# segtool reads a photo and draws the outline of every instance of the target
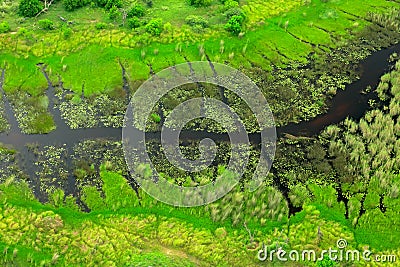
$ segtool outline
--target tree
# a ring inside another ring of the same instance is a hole
[[[47,19],[43,19],[45,20],[39,20],[38,23],[39,27],[44,30],[50,30],[54,29],[54,24],[51,20]]]
[[[44,0],[44,7],[41,11],[37,13],[35,17],[37,17],[42,13],[47,12],[49,8],[53,3],[53,2],[57,0]]]
[[[242,16],[234,15],[236,16],[232,16],[226,24],[224,28],[228,31],[234,34],[239,34],[242,30],[242,26],[244,18]]]
[[[185,23],[193,27],[197,25],[201,26],[203,28],[207,28],[209,25],[208,21],[204,18],[200,16],[194,15],[190,15],[185,18]]]
[[[10,27],[8,22],[6,21],[2,22],[0,24],[0,33],[5,33],[10,31]]]
[[[128,19],[127,24],[128,22],[128,27],[132,29],[136,29],[136,28],[140,27],[141,23],[139,19],[137,17],[133,17],[133,18]]]
[[[231,8],[227,10],[224,14],[225,15],[227,19],[229,19],[234,16],[236,15],[239,16],[243,16],[241,17],[245,18],[245,15],[242,9],[237,7],[233,8]]]
[[[109,10],[115,7],[120,8],[122,7],[122,1],[120,0],[108,0],[105,6],[106,9]]]
[[[239,6],[238,2],[237,2],[233,0],[229,0],[225,1],[224,5],[224,9],[227,10],[228,10],[232,8],[238,8]]]
[[[210,5],[212,1],[210,0],[189,0],[189,4],[196,7],[208,6]]]
[[[98,6],[101,7],[105,7],[108,1],[109,0],[97,0],[95,1]]]
[[[21,0],[19,4],[18,10],[18,14],[25,17],[33,17],[40,12],[43,8],[43,4],[38,0]]]
[[[115,6],[119,8],[123,7],[122,6],[122,1],[120,0],[97,0],[94,2],[98,5],[96,6],[102,7],[108,10]]]
[[[89,2],[89,0],[63,0],[63,2],[64,6],[67,11],[72,11],[79,8],[84,6],[88,4]]]
[[[127,15],[128,18],[136,17],[140,17],[144,16],[145,12],[145,10],[143,6],[138,4],[135,4],[130,10]]]
[[[117,7],[116,6],[112,6],[114,7],[111,7],[109,11],[108,16],[111,20],[115,20],[118,16],[119,15],[119,11]]]
[[[150,20],[150,21],[145,27],[147,32],[155,36],[159,36],[161,33],[163,29],[163,26],[162,19],[158,18],[159,19],[154,19]]]

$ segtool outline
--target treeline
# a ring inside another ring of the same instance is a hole
[[[37,16],[42,12],[49,9],[50,5],[58,1],[62,1],[65,10],[69,11],[73,11],[88,5],[104,8],[108,13],[109,19],[114,20],[122,16],[122,25],[127,25],[130,29],[135,29],[141,26],[146,26],[146,31],[155,36],[159,36],[163,30],[164,24],[160,18],[155,18],[146,23],[140,19],[146,14],[146,9],[142,4],[138,3],[128,6],[121,0],[54,0],[45,2],[41,0],[21,0],[18,7],[18,15],[25,17],[33,17]],[[224,29],[236,35],[240,34],[243,30],[243,27],[246,16],[244,12],[239,6],[238,0],[221,0],[222,7],[219,8],[220,12],[226,17],[226,23]],[[196,15],[189,15],[185,20],[188,25],[192,27],[193,31],[199,33],[203,32],[205,28],[209,28],[209,23],[206,18]],[[208,0],[189,0],[187,4],[197,7],[206,7],[211,5],[212,1]],[[10,30],[8,24],[0,24],[0,33],[7,32]],[[153,7],[153,0],[144,1],[147,8]],[[105,27],[104,23],[95,26],[100,29]],[[52,29],[52,27],[40,27],[43,29]],[[46,23],[52,23],[48,21]]]

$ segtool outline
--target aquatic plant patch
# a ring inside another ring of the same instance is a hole
[[[38,166],[36,174],[40,182],[40,187],[37,193],[41,193],[45,195],[51,194],[55,189],[60,188],[65,188],[67,183],[68,175],[69,177],[68,168],[66,165],[66,149],[65,145],[63,146],[47,146],[39,150],[37,157],[37,161],[34,165]]]

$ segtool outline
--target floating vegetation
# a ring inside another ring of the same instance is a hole
[[[19,162],[17,158],[17,151],[13,149],[7,147],[3,144],[0,143],[0,180],[1,182],[5,182],[9,177],[13,177],[17,178],[22,179],[26,178],[26,176],[22,171],[19,166]]]
[[[99,122],[96,115],[97,115],[92,105],[90,105],[88,100],[84,99],[83,100],[78,97],[75,97],[74,100],[62,102],[59,107],[63,118],[68,126],[72,129],[85,128],[92,128],[98,126]]]
[[[101,188],[102,182],[100,178],[100,165],[105,164],[107,170],[116,172],[128,177],[128,172],[123,153],[121,141],[99,140],[87,140],[75,145],[73,157],[73,169],[77,188],[81,189],[85,186],[94,186],[99,189]]]
[[[126,109],[127,99],[126,95],[124,91],[115,89],[108,94],[103,94],[86,98],[75,94],[65,93],[69,91],[60,91],[58,95],[60,102],[59,107],[62,117],[71,129],[86,128],[92,128],[100,126],[108,127],[121,128],[123,125],[123,121]]]
[[[0,101],[0,132],[4,132],[10,129],[10,126],[7,119],[5,112],[4,105],[3,106],[2,101]]]
[[[17,91],[7,95],[10,100],[13,106],[15,115],[22,132],[28,134],[42,134],[52,132],[56,127],[52,116],[48,110],[49,101],[46,95],[32,96],[28,93],[24,91]]]
[[[63,189],[66,185],[69,173],[68,172],[68,167],[66,163],[67,153],[66,145],[60,147],[52,146],[47,146],[38,152],[37,161],[35,164],[38,168],[36,175],[40,181],[40,191],[46,195],[51,194],[54,190],[54,188],[59,188]]]

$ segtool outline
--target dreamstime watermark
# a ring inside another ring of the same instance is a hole
[[[366,249],[362,251],[354,249],[346,249],[348,245],[347,241],[344,239],[339,239],[336,244],[336,248],[330,248],[327,250],[317,251],[312,249],[299,251],[297,250],[293,250],[287,251],[281,248],[273,249],[272,248],[269,252],[267,247],[263,244],[263,248],[259,250],[257,256],[260,261],[274,261],[275,259],[282,262],[291,261],[295,262],[302,261],[310,261],[314,262],[318,261],[322,261],[327,258],[333,261],[341,262],[370,261],[391,263],[396,262],[397,258],[396,255],[385,255],[373,254],[370,250]]]
[[[152,163],[146,150],[146,126],[152,111],[163,97],[172,90],[183,85],[205,83],[214,85],[228,90],[246,103],[257,121],[261,137],[261,151],[259,160],[251,181],[247,186],[250,191],[257,189],[269,172],[275,153],[276,132],[273,115],[264,96],[261,91],[250,78],[238,70],[218,63],[200,61],[181,64],[168,68],[154,75],[140,86],[132,98],[126,112],[122,136],[124,154],[130,173],[143,190],[159,201],[172,205],[189,207],[198,206],[213,202],[231,191],[238,182],[246,169],[250,153],[250,144],[247,131],[242,120],[229,105],[226,96],[224,101],[204,96],[191,99],[179,104],[170,112],[163,122],[161,133],[161,141],[163,152],[168,160],[174,167],[191,173],[200,171],[210,167],[216,155],[217,147],[214,141],[209,138],[201,139],[199,147],[200,155],[195,161],[185,158],[180,148],[179,139],[180,133],[187,123],[195,119],[204,118],[210,119],[220,124],[229,135],[231,148],[230,160],[226,169],[213,183],[194,187],[184,187],[168,182],[163,176],[158,174],[156,168]]]

